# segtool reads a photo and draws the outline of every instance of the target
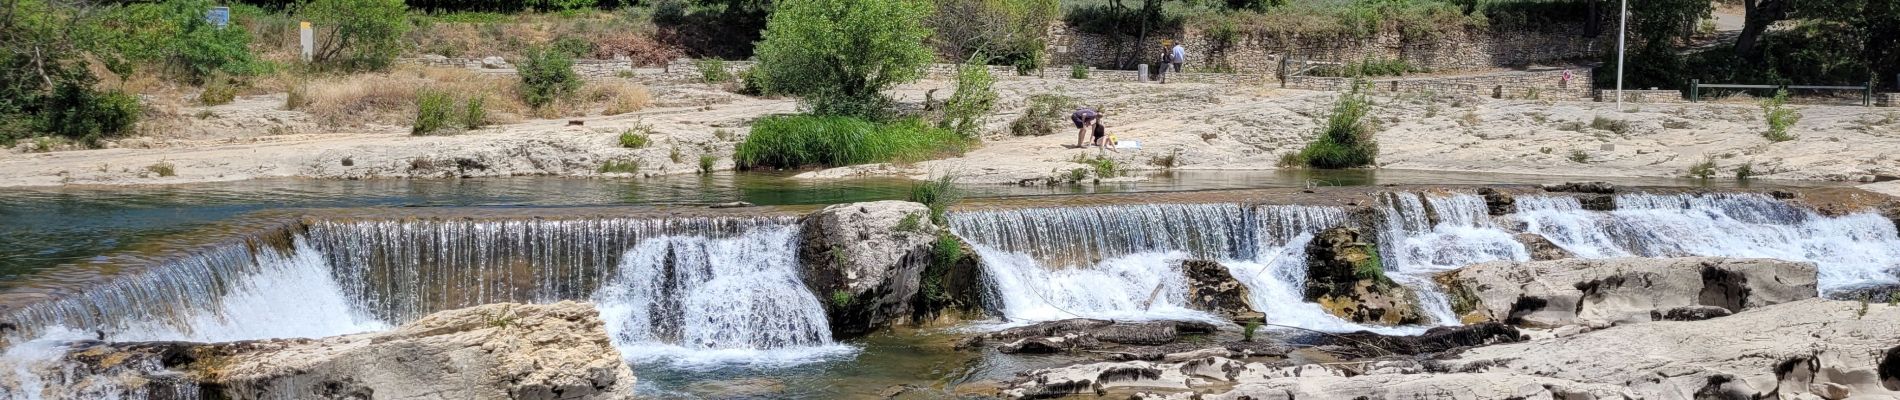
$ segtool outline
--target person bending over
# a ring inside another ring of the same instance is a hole
[[[1104,131],[1100,126],[1100,122],[1102,115],[1094,109],[1085,107],[1079,109],[1072,113],[1071,120],[1078,130],[1077,148],[1085,148],[1090,143],[1089,138],[1090,131],[1094,131],[1097,138],[1100,138]]]

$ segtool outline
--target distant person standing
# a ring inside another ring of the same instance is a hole
[[[1155,69],[1156,78],[1160,84],[1166,84],[1166,77],[1170,67],[1174,63],[1171,52],[1164,50],[1164,51]]]
[[[1173,72],[1179,73],[1183,71],[1181,69],[1185,59],[1185,47],[1180,42],[1176,42],[1175,44],[1169,52],[1170,60]]]
[[[1079,109],[1072,113],[1071,120],[1078,129],[1078,137],[1077,148],[1086,148],[1092,141],[1088,139],[1092,129],[1098,137],[1105,134],[1105,130],[1101,127],[1100,122],[1102,115],[1097,111],[1091,108],[1084,107]]]

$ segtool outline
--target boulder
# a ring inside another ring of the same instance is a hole
[[[1483,197],[1486,203],[1489,215],[1496,216],[1500,216],[1515,213],[1516,211],[1515,199],[1511,194],[1498,191],[1492,188],[1487,187],[1479,190],[1478,194]]]
[[[1435,327],[1420,335],[1385,335],[1362,331],[1351,333],[1325,335],[1317,338],[1317,344],[1330,353],[1366,358],[1396,355],[1414,355],[1438,353],[1462,348],[1523,341],[1523,335],[1514,327],[1500,323],[1490,322],[1468,325]]]
[[[1541,234],[1533,233],[1521,233],[1513,236],[1515,240],[1523,244],[1530,254],[1531,261],[1545,261],[1575,258],[1573,253],[1559,246]]]
[[[286,339],[217,343],[159,342],[119,343],[90,342],[74,344],[61,363],[52,363],[39,375],[60,383],[46,386],[45,399],[94,398],[113,393],[130,394],[136,386],[151,398],[302,399],[631,399],[635,377],[612,344],[593,305],[570,301],[545,305],[495,304],[435,313],[390,331],[313,339]]]
[[[1880,302],[1900,301],[1895,299],[1900,297],[1900,284],[1867,284],[1832,290],[1824,294],[1829,299],[1847,301],[1857,301]]]
[[[1355,322],[1394,325],[1414,324],[1422,322],[1425,318],[1419,307],[1416,293],[1387,277],[1376,246],[1365,239],[1359,229],[1347,227],[1335,227],[1321,232],[1307,245],[1306,250],[1308,271],[1304,292],[1305,300],[1317,302],[1330,313]]]
[[[1540,187],[1547,192],[1564,192],[1594,194],[1614,194],[1616,190],[1615,186],[1606,182],[1569,182],[1561,184],[1545,184]]]
[[[1729,313],[1816,297],[1817,274],[1813,264],[1775,260],[1709,257],[1661,259],[1639,258],[1482,263],[1439,274],[1435,279],[1446,287],[1454,311],[1465,321],[1500,321],[1523,326],[1549,328],[1571,325],[1607,326],[1612,324],[1663,319],[1675,312],[1683,318],[1699,316],[1715,317],[1718,312],[1677,309],[1699,306],[1721,308]]]
[[[931,221],[929,208],[922,204],[898,200],[832,205],[803,217],[798,257],[802,266],[802,278],[809,289],[823,300],[834,337],[842,339],[860,336],[887,326],[893,321],[910,317],[913,298],[919,291],[924,270],[931,260],[932,243],[937,237],[938,227]]]
[[[504,58],[497,56],[490,56],[480,59],[481,67],[487,69],[508,69],[513,67]]]
[[[1248,287],[1237,281],[1226,267],[1214,261],[1194,259],[1181,261],[1181,268],[1187,278],[1188,288],[1188,306],[1194,309],[1237,319],[1256,318],[1260,315],[1250,303],[1250,295]]]
[[[1002,330],[972,337],[957,345],[958,348],[973,348],[985,343],[1003,343],[997,348],[1004,353],[1050,353],[1132,346],[1157,346],[1175,343],[1182,335],[1214,333],[1217,326],[1203,322],[1183,321],[1124,322],[1090,319],[1067,319]]]

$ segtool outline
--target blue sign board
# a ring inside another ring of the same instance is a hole
[[[209,23],[216,27],[221,29],[228,26],[230,18],[230,9],[227,7],[212,7],[207,13],[207,19]]]

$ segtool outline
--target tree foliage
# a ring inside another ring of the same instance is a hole
[[[977,60],[987,64],[1024,65],[1040,69],[1046,38],[1046,26],[1057,18],[1060,10],[1057,0],[943,0],[935,3],[935,10],[928,21],[935,34],[933,40],[939,54],[951,59],[966,60],[977,54],[986,54],[992,59]]]
[[[317,30],[316,48],[313,61],[321,65],[348,70],[381,70],[387,68],[402,51],[401,40],[410,27],[404,3],[400,0],[311,0],[301,6],[300,14],[311,21]]]
[[[933,59],[925,43],[931,32],[922,24],[929,11],[929,4],[922,0],[782,0],[777,4],[758,47],[755,76],[771,91],[799,96],[818,114],[880,118],[888,101],[881,92],[892,85],[915,80],[922,75],[922,68]]]
[[[538,47],[527,50],[522,59],[516,63],[517,73],[520,79],[520,92],[524,102],[538,108],[569,97],[581,87],[581,80],[572,69],[573,63],[572,57],[560,51]]]
[[[94,146],[101,139],[130,133],[140,111],[137,97],[115,90],[95,89],[97,79],[88,67],[88,59],[122,60],[115,47],[102,44],[111,35],[98,23],[110,9],[88,3],[51,2],[43,0],[10,0],[0,10],[0,60],[0,145],[9,145],[19,139],[45,134],[59,135]]]
[[[979,137],[984,120],[994,109],[998,96],[992,86],[995,81],[987,66],[979,63],[971,62],[959,66],[955,93],[945,102],[943,119],[940,126],[967,138]]]

